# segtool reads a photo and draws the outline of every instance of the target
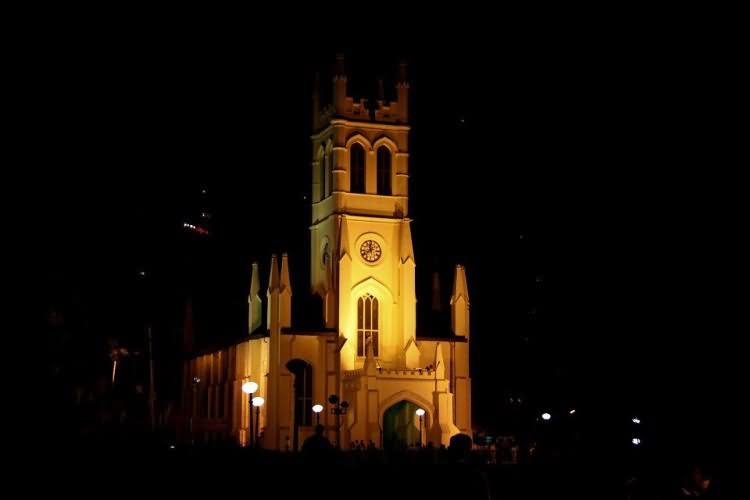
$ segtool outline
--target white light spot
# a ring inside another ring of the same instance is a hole
[[[631,440],[631,441],[634,446],[637,446],[641,444],[641,440],[638,438],[636,437]]]
[[[638,417],[634,417],[632,420],[633,423],[636,424],[640,424],[641,422],[641,421]]]
[[[543,420],[547,421],[551,419],[551,415],[550,414],[545,412],[546,413],[543,413],[541,417],[542,417]]]

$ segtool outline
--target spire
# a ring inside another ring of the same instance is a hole
[[[457,265],[455,269],[455,275],[453,289],[450,302],[451,306],[451,322],[452,329],[455,335],[468,337],[470,328],[469,315],[470,304],[469,299],[468,289],[466,281],[465,268],[461,265]]]
[[[436,379],[445,379],[445,363],[442,350],[442,345],[439,341],[436,346],[435,365]]]
[[[248,299],[248,333],[254,332],[262,323],[262,303],[259,295],[260,287],[258,263],[254,262],[252,265],[252,270],[250,288]]]
[[[467,284],[465,272],[465,269],[462,265],[458,264],[455,269],[454,278],[453,290],[452,292],[451,303],[454,303],[459,297],[463,297],[468,305],[469,301],[469,297]]]
[[[374,375],[376,368],[372,336],[369,336],[366,341],[366,357],[364,367],[365,372],[369,375]]]
[[[407,65],[405,61],[402,61],[399,66],[399,72],[398,79],[396,84],[398,113],[400,121],[404,122],[408,122],[409,112],[409,86],[407,71]]]
[[[277,261],[277,257],[274,253],[271,258],[271,267],[269,279],[268,292],[273,293],[279,289],[279,271]]]
[[[341,218],[339,249],[339,259],[346,255],[351,256],[349,248],[349,236],[347,219],[345,216]]]
[[[411,337],[407,342],[404,352],[405,363],[407,368],[418,368],[420,365],[420,352],[418,346],[414,337]]]
[[[401,226],[401,236],[400,255],[402,263],[405,263],[409,258],[414,262],[413,246],[412,241],[410,227],[410,221],[407,219],[403,219]]]
[[[280,284],[279,291],[279,323],[282,328],[291,326],[291,315],[292,311],[291,306],[291,300],[292,292],[289,272],[288,255],[284,252],[282,255]]]
[[[260,290],[259,272],[258,263],[253,261],[252,266],[250,290],[249,292],[251,297],[253,296],[257,296]]]
[[[291,285],[289,272],[288,257],[287,253],[283,253],[282,256],[281,268],[280,285],[280,291],[283,292],[287,290],[291,293]]]

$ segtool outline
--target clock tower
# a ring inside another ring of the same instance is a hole
[[[408,89],[405,64],[401,65],[395,88],[396,101],[386,101],[381,86],[377,101],[372,106],[364,99],[356,100],[347,94],[347,77],[342,56],[338,56],[333,81],[332,103],[321,107],[317,89],[313,97],[312,173],[311,282],[312,292],[322,297],[326,327],[336,329],[339,336],[341,368],[347,370],[363,368],[369,347],[378,366],[386,368],[406,368],[419,362],[414,348],[416,323],[415,266],[408,213]]]
[[[267,292],[262,300],[259,266],[254,264],[248,299],[248,336],[214,351],[198,353],[185,363],[183,399],[191,417],[190,435],[208,436],[230,430],[241,443],[259,443],[269,449],[299,448],[305,438],[317,432],[319,423],[330,440],[345,448],[357,440],[387,449],[431,442],[447,445],[456,433],[471,434],[471,381],[469,373],[469,295],[464,266],[456,265],[450,304],[450,320],[425,322],[417,333],[414,256],[408,206],[409,153],[408,86],[405,65],[401,65],[392,100],[386,100],[383,89],[372,103],[349,96],[343,58],[337,58],[331,102],[322,106],[316,91],[313,98],[312,164],[311,279],[311,292],[322,299],[325,328],[296,324],[293,314],[289,256],[271,256]],[[240,390],[246,382],[256,382],[255,396],[265,401],[251,414],[248,395]],[[312,408],[327,404],[330,410],[314,416]],[[260,320],[264,301],[266,325]]]

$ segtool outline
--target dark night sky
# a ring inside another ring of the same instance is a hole
[[[491,426],[502,414],[502,399],[523,392],[538,406],[575,404],[597,413],[607,407],[653,415],[656,422],[676,424],[679,436],[704,435],[721,417],[724,400],[722,349],[728,327],[726,273],[732,271],[724,252],[737,231],[728,218],[733,203],[722,168],[728,161],[724,145],[738,135],[725,122],[731,100],[722,90],[734,67],[717,46],[684,44],[677,39],[604,39],[532,44],[522,37],[509,43],[441,44],[415,49],[348,49],[352,85],[367,94],[379,74],[389,77],[401,56],[409,60],[412,83],[411,208],[420,286],[428,285],[434,268],[444,273],[443,290],[450,290],[449,270],[456,261],[466,263],[472,304],[473,373],[477,422]],[[144,293],[136,271],[145,266],[151,275],[152,305],[165,336],[181,315],[186,244],[178,228],[202,182],[209,188],[215,230],[204,271],[208,312],[218,336],[230,335],[242,326],[250,261],[259,259],[265,283],[270,252],[289,251],[296,294],[305,292],[309,185],[310,92],[314,70],[328,71],[336,50],[331,47],[274,48],[251,43],[186,43],[176,38],[113,37],[100,33],[51,48],[42,71],[47,132],[55,132],[44,147],[54,166],[44,212],[56,250],[47,256],[49,304],[75,304],[92,335],[129,335],[138,329]],[[720,402],[710,409],[704,399],[709,395]]]

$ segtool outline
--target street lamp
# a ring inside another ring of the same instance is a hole
[[[254,439],[257,446],[259,419],[260,421],[259,415],[260,407],[263,405],[265,401],[263,397],[257,396],[251,400],[252,404],[255,408],[256,412],[255,417],[255,433]]]
[[[425,414],[425,410],[421,408],[418,408],[415,413],[419,418],[419,442],[420,448],[422,445],[423,438],[422,436],[423,418]]]
[[[197,395],[199,387],[201,380],[199,376],[194,376],[192,380],[192,410],[189,421],[189,429],[191,441],[191,445],[195,445],[194,432],[194,417],[197,411]]]
[[[550,413],[544,412],[541,416],[543,420],[548,421],[552,418],[551,417]]]
[[[333,406],[330,412],[336,416],[336,424],[337,446],[340,448],[341,437],[340,432],[340,416],[346,414],[349,404],[347,401],[341,401],[337,394],[333,394],[329,396],[328,401]]]
[[[320,414],[323,410],[324,408],[321,404],[316,404],[312,407],[312,411],[316,414],[316,425],[320,425]]]
[[[252,447],[254,443],[253,434],[253,419],[252,404],[253,394],[257,391],[258,387],[257,382],[249,381],[242,384],[242,391],[246,394],[248,394],[249,410],[249,427],[248,427],[249,445]]]

